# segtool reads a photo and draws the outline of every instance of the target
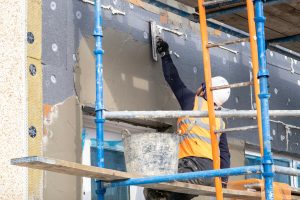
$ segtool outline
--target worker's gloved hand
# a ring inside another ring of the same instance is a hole
[[[156,49],[157,51],[162,57],[169,54],[169,47],[168,43],[163,40],[162,38],[158,37],[157,40],[156,44],[157,48]]]

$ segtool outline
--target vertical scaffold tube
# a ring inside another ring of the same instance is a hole
[[[257,37],[257,41],[259,62],[259,68],[258,77],[260,81],[260,92],[259,97],[261,102],[262,122],[263,135],[264,147],[264,152],[262,160],[263,168],[263,175],[265,183],[265,196],[266,200],[274,200],[273,183],[273,175],[274,177],[273,168],[273,162],[271,148],[270,126],[269,115],[269,99],[270,95],[268,92],[268,81],[269,73],[266,66],[266,58],[265,37],[264,28],[265,20],[263,8],[263,0],[255,0],[255,17]]]
[[[94,28],[95,48],[94,53],[96,66],[95,64],[96,72],[95,70],[96,76],[96,98],[95,107],[96,117],[95,121],[96,125],[96,131],[97,151],[97,166],[103,168],[104,166],[104,131],[103,127],[104,123],[103,112],[104,108],[103,101],[103,54],[104,52],[102,48],[102,39],[103,35],[102,26],[101,3],[101,0],[95,0],[94,20],[95,20]],[[98,200],[104,200],[104,196],[105,190],[102,186],[102,182],[98,180],[97,183],[97,192],[96,190]]]
[[[260,147],[260,151],[262,157],[263,155],[263,143],[262,128],[261,107],[260,101],[258,96],[259,92],[259,85],[257,77],[258,71],[258,52],[256,40],[256,33],[254,17],[254,11],[253,0],[247,0],[247,6],[248,22],[249,32],[250,42],[252,61],[252,69],[253,77],[254,89],[255,99],[257,114],[258,135],[258,136]]]
[[[205,0],[198,0],[199,14],[200,25],[200,29],[202,41],[203,60],[204,68],[204,74],[206,86],[208,108],[209,118],[210,131],[212,146],[213,165],[214,169],[220,169],[220,159],[218,143],[216,134],[215,133],[216,122],[215,121],[215,113],[214,106],[213,97],[211,89],[211,71],[210,58],[209,49],[207,48],[208,42],[208,34],[207,30],[206,13],[205,8],[203,5],[203,1]],[[216,194],[216,199],[219,200],[223,200],[222,185],[221,178],[216,176],[215,180]]]

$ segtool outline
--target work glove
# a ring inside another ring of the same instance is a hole
[[[221,177],[222,181],[222,186],[223,188],[227,188],[228,182],[228,177]]]
[[[222,188],[227,188],[227,184],[229,183],[225,182],[222,182]]]
[[[156,46],[157,53],[161,55],[162,57],[169,54],[169,47],[168,43],[163,40],[162,38],[158,37],[157,38]]]

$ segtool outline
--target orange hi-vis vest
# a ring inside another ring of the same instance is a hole
[[[183,117],[178,119],[177,125],[180,136],[179,151],[179,158],[182,158],[191,156],[198,157],[207,158],[212,160],[212,151],[210,131],[209,124],[209,118],[201,118]],[[195,98],[193,111],[207,111],[208,109],[207,102],[201,97],[196,96]],[[216,126],[215,130],[225,129],[225,125],[221,118],[216,118]],[[221,134],[217,134],[218,142]]]

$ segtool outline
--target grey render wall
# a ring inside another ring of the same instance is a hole
[[[102,5],[110,5],[126,13],[126,15],[112,15],[111,11],[103,9],[104,38],[104,61],[105,107],[110,110],[138,110],[179,109],[177,103],[168,87],[163,79],[160,63],[151,61],[148,21],[154,20],[166,27],[175,28],[186,34],[186,38],[167,32],[163,32],[163,37],[169,42],[171,50],[175,51],[180,57],[173,56],[174,62],[178,69],[182,79],[188,87],[195,90],[203,80],[203,73],[202,58],[198,25],[185,19],[163,11],[159,9],[153,9],[149,11],[123,0],[104,0]],[[78,95],[80,104],[94,104],[94,81],[93,40],[92,36],[93,30],[93,6],[78,0],[43,0],[43,25],[44,103],[53,105],[63,101],[68,97]],[[268,50],[268,66],[270,70],[270,91],[271,95],[270,104],[270,109],[296,109],[300,107],[298,102],[300,81],[299,72],[300,62]],[[228,46],[228,48],[240,52],[236,55],[223,49],[215,48],[211,50],[211,55],[213,75],[221,75],[228,79],[230,83],[248,81],[251,76],[251,70],[249,50],[249,43]],[[295,153],[299,152],[297,129],[292,129],[288,133],[282,124],[272,123],[273,146],[276,150]],[[233,89],[230,101],[224,106],[231,109],[251,109],[256,106],[253,101],[252,88],[243,88]],[[242,138],[253,144],[257,144],[256,130],[240,133],[233,133],[232,137]],[[233,39],[233,36],[210,29],[210,40],[214,42]],[[255,120],[247,120],[227,119],[227,125],[231,127],[251,124],[255,124]],[[295,125],[299,124],[298,119],[276,119]]]
[[[105,52],[104,59],[104,79],[105,107],[109,110],[174,110],[179,109],[178,103],[163,78],[160,62],[154,62],[151,57],[148,22],[153,19],[159,24],[185,33],[187,37],[180,37],[168,32],[163,32],[163,37],[169,42],[171,50],[179,55],[179,59],[173,55],[173,59],[184,82],[191,89],[195,90],[203,80],[203,72],[201,46],[198,25],[180,17],[151,6],[144,4],[145,8],[130,3],[124,0],[104,0],[102,5],[110,5],[126,13],[126,15],[112,15],[110,10],[103,10],[104,37],[103,42]],[[82,114],[80,110],[81,105],[93,105],[95,100],[94,62],[93,51],[94,45],[93,34],[93,6],[78,0],[43,0],[43,87],[45,124],[44,139],[44,155],[57,158],[80,162],[81,158],[80,152],[81,144],[80,139]],[[270,71],[270,105],[271,109],[296,109],[300,107],[298,100],[300,84],[299,70],[300,62],[275,53],[268,51],[268,64]],[[249,50],[249,43],[228,46],[228,48],[240,52],[236,55],[226,50],[215,48],[211,50],[212,67],[214,76],[221,75],[228,79],[230,83],[249,81],[251,77],[251,70]],[[45,199],[52,199],[52,194],[57,192],[57,199],[74,199],[79,198],[80,180],[75,178],[62,175],[45,173]],[[293,129],[288,133],[282,124],[272,123],[273,148],[278,151],[299,154],[299,130]],[[232,95],[225,107],[232,109],[251,109],[255,107],[253,100],[253,93],[249,87],[232,90]],[[232,133],[231,137],[242,139],[251,144],[258,145],[257,132],[254,130],[241,133]],[[214,42],[233,39],[234,37],[209,28],[210,40]],[[255,124],[255,119],[247,120],[227,119],[227,127]],[[298,119],[275,119],[299,126]]]

